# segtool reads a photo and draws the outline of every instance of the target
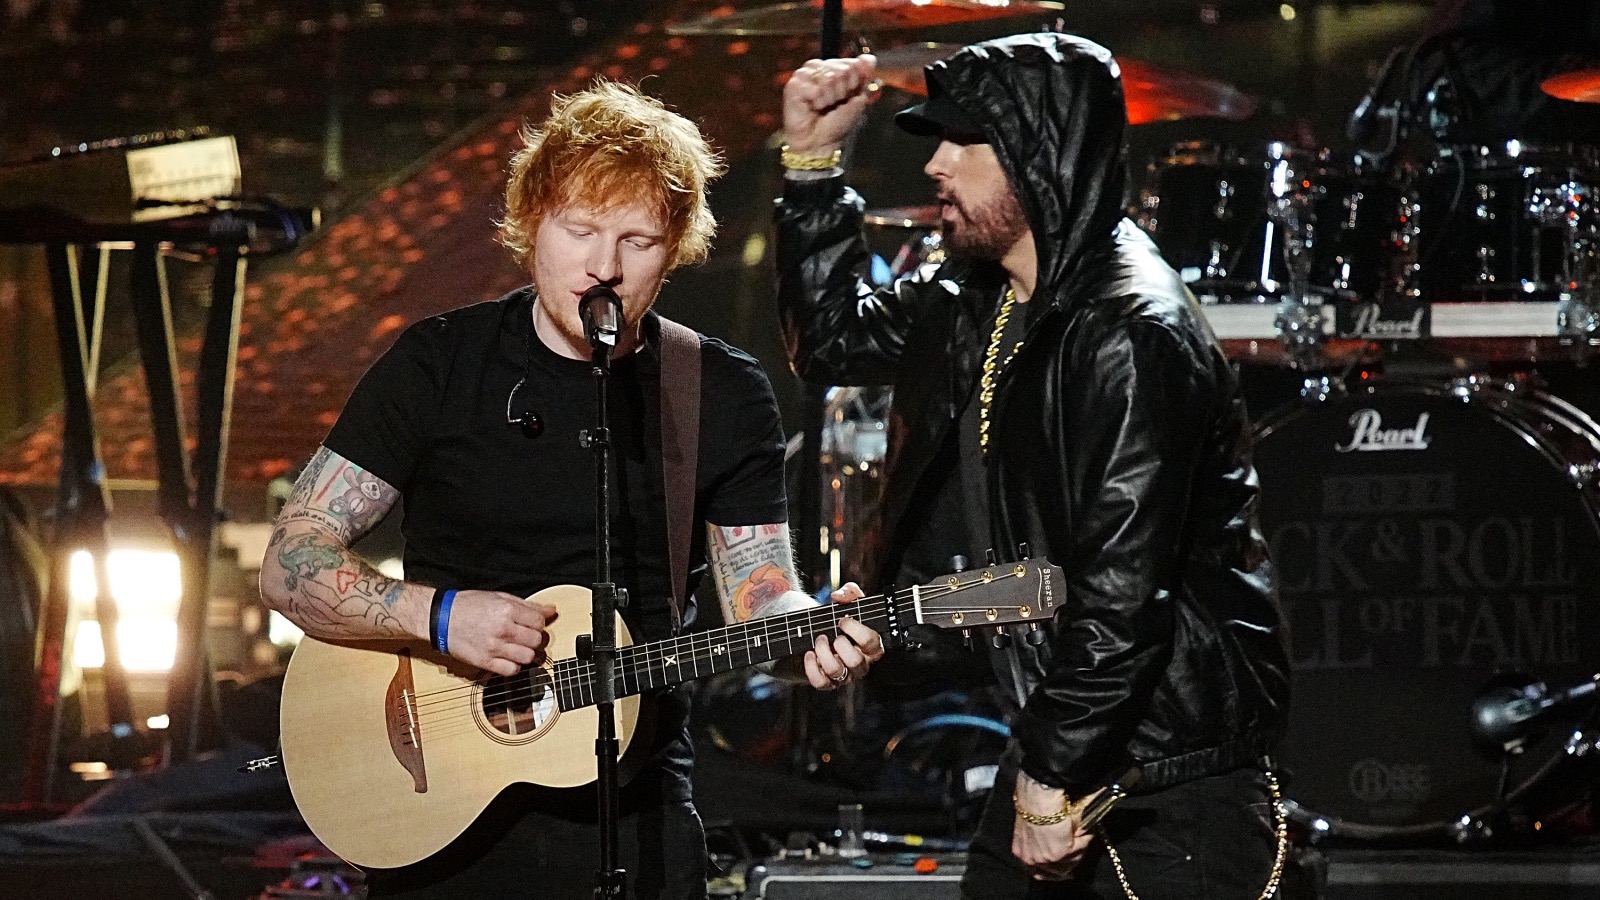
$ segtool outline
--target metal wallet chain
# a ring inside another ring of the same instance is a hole
[[[1288,823],[1284,813],[1279,782],[1272,771],[1265,772],[1268,781],[1276,825],[1276,854],[1268,880],[1257,900],[1269,900],[1277,891],[1286,865],[1288,846]],[[1130,884],[1119,855],[1112,845],[1106,840],[1105,845],[1121,887],[1128,900],[1140,900]]]

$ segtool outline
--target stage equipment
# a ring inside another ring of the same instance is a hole
[[[1517,382],[1469,378],[1441,381],[1363,379],[1346,387],[1333,383],[1267,415],[1258,427],[1255,461],[1262,482],[1261,512],[1289,625],[1295,696],[1281,762],[1294,776],[1286,791],[1295,814],[1313,834],[1367,838],[1478,837],[1502,809],[1543,785],[1577,793],[1586,781],[1582,756],[1559,741],[1528,741],[1521,754],[1492,760],[1475,752],[1473,712],[1478,686],[1500,671],[1538,671],[1554,683],[1577,681],[1600,669],[1600,578],[1600,425],[1569,404]]]
[[[103,317],[103,290],[84,291],[81,276],[85,246],[99,250],[102,274],[110,251],[130,248],[134,254],[130,295],[151,408],[159,486],[159,513],[172,531],[182,567],[183,595],[179,604],[177,656],[168,683],[167,762],[182,760],[217,744],[218,717],[215,690],[203,644],[210,566],[215,551],[242,296],[248,258],[292,249],[316,225],[317,212],[239,196],[240,173],[233,139],[200,131],[164,133],[60,148],[47,159],[0,169],[0,242],[46,245],[65,397],[62,468],[56,498],[50,587],[40,616],[38,670],[24,801],[40,804],[49,802],[58,741],[58,693],[67,614],[70,557],[75,550],[87,549],[96,560],[97,614],[104,636],[116,635],[117,612],[109,591],[106,530],[111,508],[92,415]],[[164,270],[165,256],[175,251],[197,253],[213,261],[215,272],[196,381],[199,432],[192,458],[183,433],[172,310]],[[126,678],[115,641],[108,638],[103,674],[112,737],[127,738],[136,734]]]
[[[1051,0],[846,0],[840,27],[854,34],[933,27],[1006,18],[1049,15],[1063,10],[1065,4]],[[789,2],[726,13],[715,13],[668,26],[668,33],[678,35],[778,36],[811,34],[817,31],[822,2]]]
[[[1587,148],[1531,148],[1514,141],[1501,146],[1445,148],[1420,165],[1384,168],[1367,159],[1277,144],[1247,152],[1201,141],[1177,144],[1149,165],[1135,214],[1195,294],[1226,353],[1237,359],[1311,369],[1345,367],[1401,346],[1438,359],[1460,359],[1469,368],[1487,363],[1582,359],[1600,340],[1600,297],[1595,296],[1600,208],[1592,197],[1600,179],[1600,155]]]
[[[1600,675],[1594,675],[1560,688],[1553,688],[1542,680],[1512,674],[1494,679],[1479,692],[1472,703],[1472,722],[1474,734],[1481,747],[1494,754],[1519,753],[1528,742],[1542,735],[1552,720],[1562,716],[1588,715],[1598,700],[1597,689],[1600,685]]]
[[[963,855],[946,853],[908,854],[875,853],[856,862],[827,856],[808,858],[782,858],[766,861],[749,872],[747,897],[757,900],[835,900],[842,896],[869,898],[876,900],[957,900],[960,896],[959,884],[966,867]]]
[[[1385,274],[1385,246],[1395,230],[1401,194],[1384,175],[1368,171],[1359,161],[1275,143],[1250,151],[1197,141],[1177,144],[1149,165],[1137,212],[1137,222],[1154,237],[1163,254],[1210,312],[1216,307],[1245,308],[1270,322],[1269,333],[1279,340],[1239,339],[1219,327],[1218,336],[1231,356],[1311,367],[1313,359],[1345,360],[1360,352],[1363,341],[1335,341],[1336,308],[1378,296]]]
[[[1437,302],[1509,301],[1557,302],[1593,285],[1596,235],[1600,227],[1600,156],[1594,148],[1526,146],[1515,140],[1500,145],[1446,148],[1420,171],[1413,193],[1416,198],[1414,224],[1418,235],[1416,284],[1422,299]]]

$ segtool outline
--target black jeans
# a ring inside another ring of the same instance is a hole
[[[961,894],[970,900],[1116,900],[1126,897],[1105,847],[1108,840],[1120,856],[1132,891],[1142,900],[1257,900],[1268,880],[1277,847],[1269,791],[1264,774],[1257,769],[1242,769],[1185,783],[1148,794],[1125,797],[1102,822],[1102,837],[1091,845],[1071,880],[1058,882],[1034,881],[1010,850],[1015,814],[1011,803],[1016,770],[1009,765],[1002,768],[972,844]]]

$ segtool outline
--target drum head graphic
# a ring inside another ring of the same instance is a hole
[[[1447,830],[1463,816],[1484,814],[1501,799],[1502,763],[1475,746],[1470,714],[1475,695],[1493,678],[1526,674],[1558,687],[1600,671],[1600,542],[1589,483],[1600,443],[1592,422],[1564,403],[1522,387],[1465,380],[1447,384],[1393,382],[1363,385],[1329,399],[1301,401],[1272,413],[1259,426],[1255,460],[1261,477],[1263,525],[1271,547],[1290,633],[1294,681],[1288,738],[1282,756],[1294,805],[1335,831],[1366,838]],[[1505,792],[1514,795],[1536,782],[1562,755],[1567,729],[1553,727],[1512,761]]]

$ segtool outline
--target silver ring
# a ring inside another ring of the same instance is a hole
[[[849,672],[847,670],[836,676],[829,676],[830,680],[836,685],[841,685],[845,683],[849,680]]]

